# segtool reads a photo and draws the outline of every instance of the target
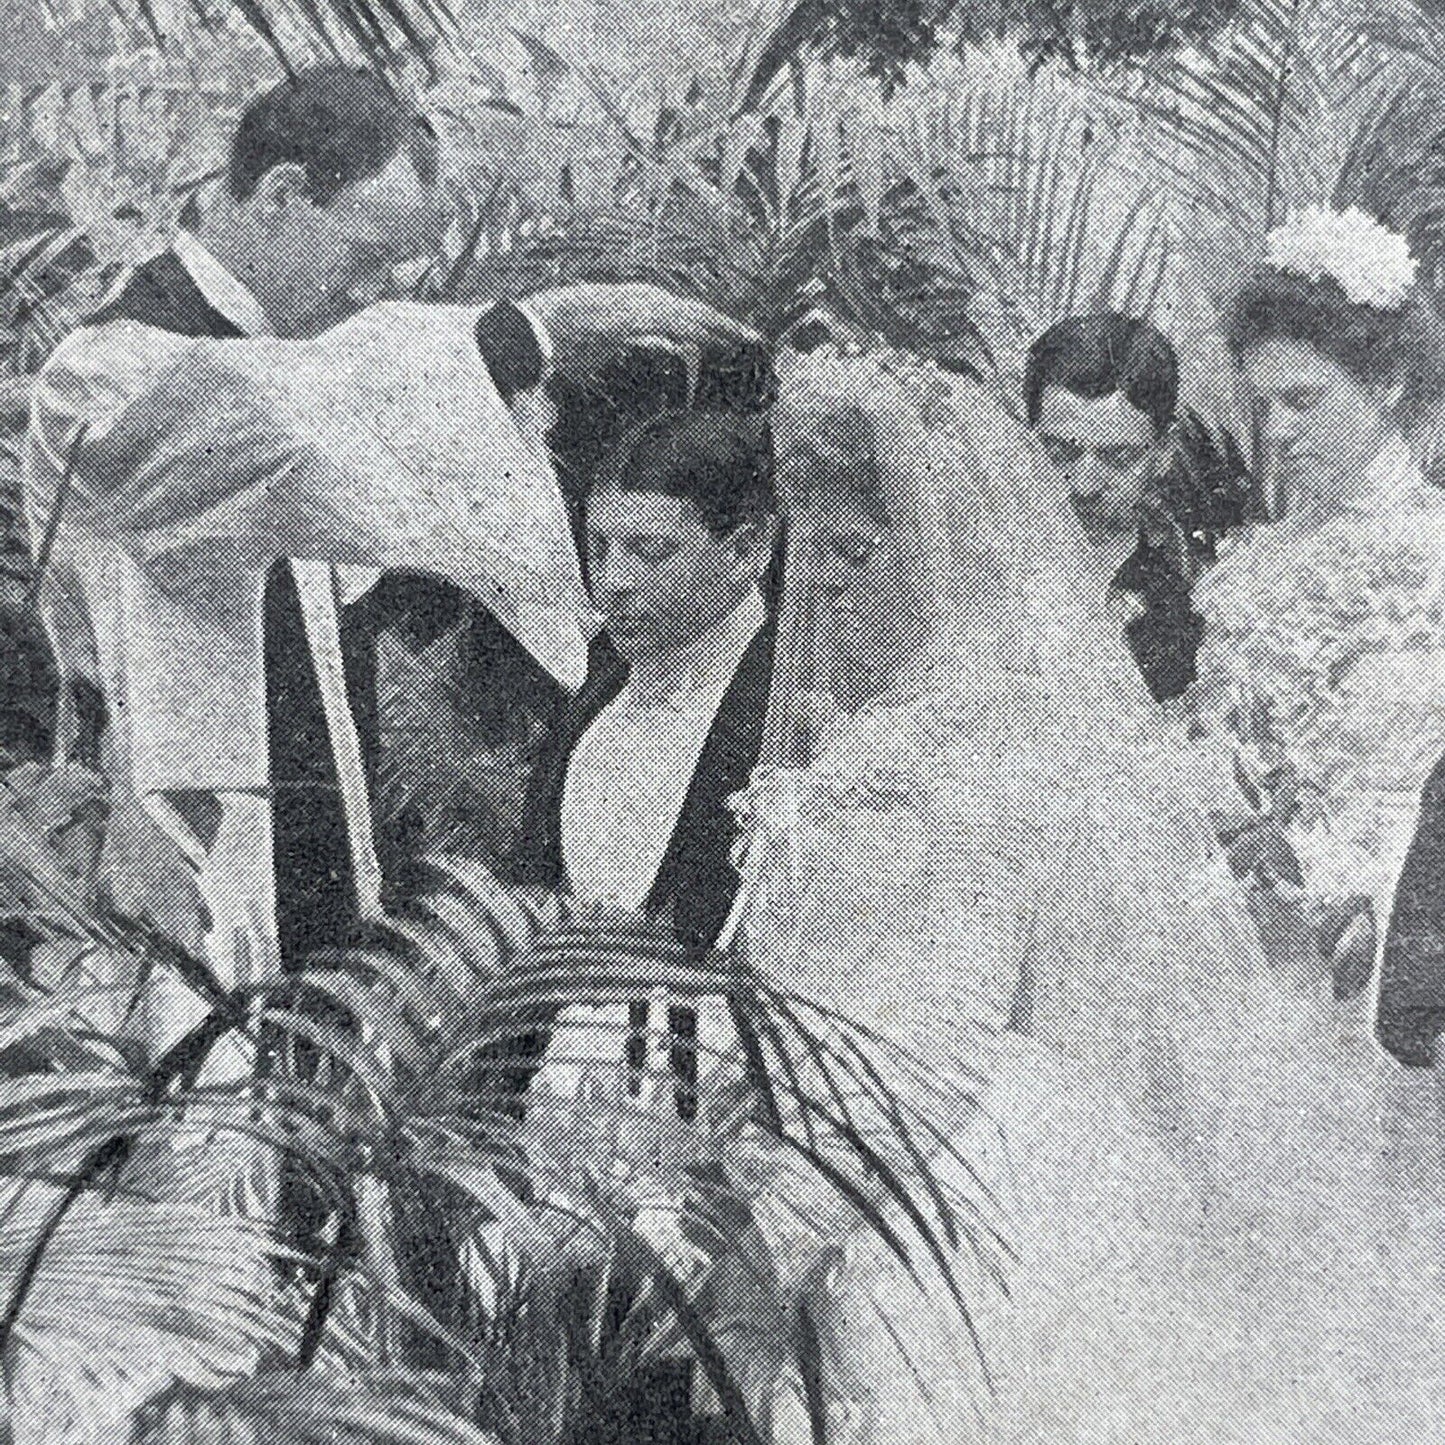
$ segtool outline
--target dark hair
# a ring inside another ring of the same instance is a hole
[[[405,146],[423,183],[432,184],[438,175],[438,144],[429,122],[406,105],[384,79],[370,71],[335,61],[301,70],[252,101],[242,113],[230,150],[226,176],[231,194],[242,202],[251,196],[264,175],[279,164],[300,164],[305,168],[307,193],[317,204],[327,203],[346,187],[381,173]]]
[[[690,377],[686,359],[674,348],[648,341],[619,338],[614,350],[583,375],[554,370],[547,382],[547,392],[557,407],[558,419],[548,438],[563,491],[574,512],[615,451],[660,416],[692,410],[763,415],[777,393],[777,380],[773,357],[766,345],[747,336],[725,337],[703,349],[696,377]]]
[[[1237,361],[1251,348],[1275,338],[1304,343],[1329,358],[1363,384],[1403,384],[1401,411],[1407,415],[1438,392],[1445,381],[1445,359],[1437,333],[1438,324],[1424,295],[1413,290],[1399,309],[1387,310],[1351,300],[1333,276],[1313,278],[1263,265],[1257,269],[1228,303],[1223,316],[1223,335]]]
[[[630,430],[612,450],[598,474],[594,489],[613,487],[629,492],[654,492],[691,502],[713,535],[723,538],[740,526],[763,520],[777,513],[776,466],[771,426],[766,414],[708,409],[663,413]]]
[[[1038,423],[1044,389],[1051,385],[1092,400],[1121,392],[1129,403],[1148,416],[1161,435],[1174,419],[1179,389],[1177,354],[1168,339],[1149,322],[1112,312],[1067,318],[1044,331],[1030,347],[1026,363],[1024,389],[1026,415],[1030,426]]]
[[[808,418],[809,425],[791,428],[780,455],[784,512],[811,505],[821,499],[857,503],[882,527],[894,525],[884,501],[884,479],[874,421],[860,403],[850,399],[823,409]]]

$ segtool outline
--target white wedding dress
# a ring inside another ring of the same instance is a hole
[[[990,501],[1010,462],[1004,425],[974,392],[914,406],[909,384],[861,361],[821,385],[893,414],[887,429],[907,455],[882,471],[889,516],[933,520],[921,539],[938,576],[951,575],[932,646],[885,695],[838,726],[809,766],[761,775],[753,790],[748,937],[758,965],[778,983],[885,1032],[938,1081],[977,1095],[981,1109],[952,1119],[952,1143],[972,1170],[940,1154],[935,1163],[960,1193],[998,1201],[1016,1253],[987,1265],[960,1245],[956,1260],[994,1391],[987,1390],[969,1332],[932,1273],[918,1285],[867,1231],[857,1234],[835,1291],[833,1393],[853,1404],[854,1438],[869,1445],[942,1445],[957,1442],[1357,1442],[1435,1440],[1445,1365],[1432,1235],[1378,1171],[1378,1128],[1367,1097],[1318,1044],[1317,1022],[1263,963],[1254,928],[1200,818],[1191,825],[1172,770],[1114,683],[1128,672],[1068,598],[1066,520],[1035,525],[1021,542],[1017,520],[1040,512]],[[968,569],[985,541],[1007,568]],[[820,411],[802,403],[794,427],[818,427]],[[972,500],[939,508],[919,492]]]

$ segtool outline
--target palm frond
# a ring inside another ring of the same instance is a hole
[[[205,1384],[253,1370],[263,1351],[286,1347],[288,1331],[275,1310],[271,1260],[278,1248],[268,1228],[238,1217],[220,1215],[210,1206],[161,1205],[92,1197],[69,1213],[52,1235],[13,1335],[11,1360],[17,1365],[22,1398],[30,1382],[52,1381],[67,1394],[78,1419],[114,1418],[179,1379]],[[57,1187],[9,1180],[5,1184],[6,1206],[0,1232],[0,1281],[12,1282],[22,1267],[40,1219],[52,1209]]]
[[[1331,0],[1248,0],[1236,21],[1209,46],[1163,57],[1140,68],[1123,93],[1140,113],[1147,153],[1170,177],[1176,206],[1198,205],[1252,245],[1291,208],[1328,198],[1356,113],[1378,77],[1378,56],[1372,53],[1358,13]]]
[[[970,1303],[951,1261],[962,1239],[985,1257],[1002,1247],[980,1190],[961,1200],[934,1161],[950,1162],[948,1121],[959,1099],[930,1100],[925,1070],[897,1059],[887,1039],[770,986],[731,956],[693,958],[658,927],[640,920],[569,918],[515,899],[475,864],[436,858],[418,870],[423,885],[405,915],[311,973],[225,991],[198,960],[166,959],[212,1008],[209,1016],[149,1070],[23,1076],[0,1086],[0,1165],[11,1178],[48,1178],[42,1218],[18,1226],[7,1332],[18,1343],[68,1242],[110,1191],[129,1210],[182,1209],[187,1154],[201,1141],[235,1141],[226,1157],[238,1169],[255,1156],[289,1159],[338,1226],[299,1320],[209,1298],[205,1308],[232,1309],[247,1341],[270,1319],[269,1347],[319,1357],[337,1290],[356,1276],[392,1323],[382,1334],[453,1368],[484,1396],[482,1415],[511,1443],[526,1405],[486,1384],[484,1341],[520,1277],[523,1300],[568,1259],[621,1248],[623,1267],[640,1279],[639,1312],[603,1355],[578,1356],[597,1323],[572,1333],[567,1362],[538,1408],[548,1419],[569,1419],[597,1384],[660,1350],[681,1349],[696,1359],[742,1438],[755,1426],[759,1380],[782,1367],[776,1341],[806,1350],[792,1295],[781,1289],[753,1208],[772,1190],[798,1203],[785,1209],[817,1251],[860,1226],[876,1235],[911,1277],[934,1276],[967,1323]],[[705,1057],[697,1125],[635,1107],[620,1076],[611,1105],[589,1094],[516,1108],[515,1067],[534,1059],[538,1030],[565,1038],[563,1012],[572,1002],[645,997],[660,987],[676,999],[722,996],[755,1044],[753,1063]],[[6,838],[7,868],[18,892],[83,941],[166,950],[128,921],[95,915],[84,891],[15,814]],[[88,985],[20,1000],[7,1017],[12,1034],[68,1028],[88,1001]],[[208,1052],[236,1031],[264,1044],[257,1077],[210,1077]],[[154,1300],[179,1280],[136,1225],[122,1247],[135,1249],[137,1299]],[[641,1219],[658,1196],[702,1257],[682,1266],[660,1252]],[[504,1256],[473,1246],[492,1226],[502,1230]],[[758,1068],[766,1074],[772,1109],[754,1109]],[[761,1175],[747,1160],[768,1139]],[[181,1351],[187,1370],[199,1370],[203,1355]],[[137,1327],[150,1328],[160,1316],[140,1311]]]
[[[147,1405],[137,1417],[129,1445],[198,1445],[221,1437],[241,1445],[261,1445],[270,1441],[286,1441],[290,1445],[497,1445],[497,1436],[478,1428],[465,1408],[465,1392],[448,1376],[427,1377],[413,1373],[375,1371],[348,1379],[268,1372],[214,1390],[179,1387]]]
[[[1445,74],[1432,67],[1404,80],[1377,110],[1363,118],[1336,182],[1333,200],[1338,207],[1359,206],[1405,236],[1421,267],[1421,276],[1433,295],[1440,297],[1445,286],[1445,167],[1442,163],[1440,108],[1445,101]]]

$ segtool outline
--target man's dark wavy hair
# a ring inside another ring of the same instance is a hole
[[[612,487],[631,492],[654,492],[691,502],[713,535],[724,538],[741,526],[764,520],[777,512],[776,465],[772,431],[767,414],[707,408],[663,413],[631,429],[611,451],[596,481],[597,489]]]
[[[1031,426],[1038,423],[1045,388],[1052,385],[1091,400],[1121,392],[1129,403],[1147,415],[1161,436],[1174,419],[1179,393],[1179,371],[1176,351],[1167,338],[1149,322],[1114,312],[1102,312],[1064,319],[1043,332],[1030,347],[1025,368],[1024,397],[1027,420]]]
[[[317,204],[325,204],[346,188],[381,173],[405,147],[422,181],[430,186],[438,176],[438,141],[429,122],[406,104],[385,80],[369,70],[335,61],[303,69],[253,100],[243,112],[230,148],[226,174],[228,187],[235,200],[248,200],[265,174],[278,165],[299,164],[305,169],[307,193]]]

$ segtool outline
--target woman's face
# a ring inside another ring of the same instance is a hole
[[[1241,363],[1259,408],[1265,443],[1283,489],[1284,514],[1307,515],[1323,504],[1355,495],[1390,428],[1385,389],[1365,385],[1313,346],[1298,340],[1272,338],[1247,349]]]
[[[859,496],[816,497],[803,509],[799,519],[811,546],[819,631],[832,672],[826,683],[837,705],[850,712],[887,689],[926,640],[934,608],[924,589],[922,559],[905,541],[903,533],[884,520]]]

